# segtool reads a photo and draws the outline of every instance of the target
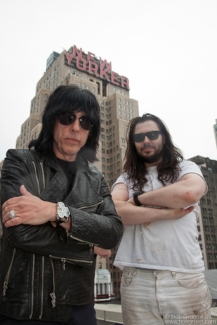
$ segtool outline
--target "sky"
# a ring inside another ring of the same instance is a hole
[[[36,84],[46,70],[46,60],[53,51],[60,53],[74,45],[86,52],[91,52],[105,60],[112,63],[112,70],[128,78],[130,83],[130,98],[137,100],[139,104],[139,114],[149,113],[159,116],[166,124],[172,136],[173,142],[182,150],[185,160],[198,155],[217,160],[217,150],[213,129],[217,116],[217,0],[108,0],[85,0],[81,1],[67,0],[0,0],[0,90],[0,162],[4,159],[7,149],[16,147],[16,139],[20,135],[21,125],[30,115],[30,103],[36,92]]]

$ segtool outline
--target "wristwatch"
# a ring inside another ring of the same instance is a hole
[[[69,208],[65,206],[66,205],[62,202],[58,202],[57,204],[56,217],[56,222],[58,223],[67,222],[69,221],[70,213]]]
[[[137,206],[141,206],[143,204],[139,201],[138,196],[144,193],[144,191],[140,191],[133,193],[133,195],[134,202]]]

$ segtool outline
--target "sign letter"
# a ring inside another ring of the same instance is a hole
[[[100,77],[103,78],[108,79],[106,80],[110,82],[109,75],[108,77],[107,72],[110,72],[111,70],[111,64],[110,62],[109,65],[105,59],[104,61],[100,59]]]
[[[111,82],[116,85],[119,86],[120,85],[118,81],[118,74],[117,73],[112,71],[111,74]]]
[[[86,60],[81,56],[80,58],[78,55],[76,62],[76,67],[80,70],[85,71],[86,69]]]
[[[129,79],[127,77],[121,76],[121,87],[125,88],[129,90],[130,89],[129,86]]]
[[[74,44],[73,49],[73,53],[70,55],[66,50],[65,52],[68,62],[68,64],[70,64],[73,58],[77,55],[79,58],[79,56],[82,57],[82,48],[80,48],[80,52]]]
[[[91,74],[92,73],[93,74],[97,77],[99,77],[98,70],[98,66],[95,62],[89,61],[89,73]]]

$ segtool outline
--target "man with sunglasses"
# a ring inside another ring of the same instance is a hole
[[[42,129],[37,140],[30,141],[29,150],[8,150],[2,170],[1,188],[3,233],[0,260],[0,325],[24,324],[43,325],[97,325],[93,301],[94,297],[94,282],[96,254],[100,254],[104,257],[109,255],[110,249],[117,245],[122,235],[123,226],[120,218],[117,214],[110,193],[102,176],[92,164],[96,159],[100,129],[100,108],[95,96],[87,90],[83,90],[73,86],[59,86],[50,96],[44,111],[42,121]]]
[[[121,216],[125,229],[115,261],[114,265],[123,270],[121,286],[121,297],[124,325],[177,324],[206,324],[207,320],[211,318],[210,311],[211,297],[204,278],[204,264],[198,240],[197,223],[199,216],[198,200],[207,192],[207,187],[199,167],[193,162],[185,161],[179,149],[173,144],[170,134],[162,120],[152,114],[146,114],[141,117],[137,117],[131,120],[129,125],[126,151],[124,165],[124,173],[117,179],[112,188],[112,196],[115,203],[117,212]]]

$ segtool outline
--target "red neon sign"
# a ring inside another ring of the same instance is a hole
[[[76,68],[82,71],[85,71],[96,76],[106,80],[111,83],[115,85],[126,89],[129,90],[129,80],[126,76],[121,76],[117,73],[113,71],[112,70],[112,64],[107,62],[107,60],[97,59],[93,53],[89,52],[87,54],[82,52],[82,48],[80,48],[80,51],[74,44],[73,48],[73,52],[71,53],[65,51],[65,54],[69,65],[75,64]]]

